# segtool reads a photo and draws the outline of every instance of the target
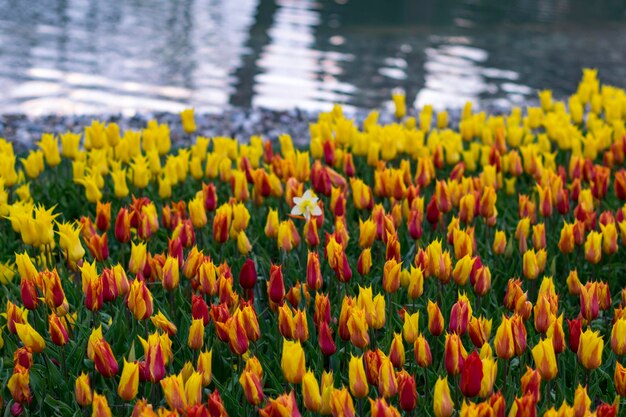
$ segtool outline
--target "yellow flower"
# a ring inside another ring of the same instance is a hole
[[[44,170],[44,153],[41,151],[30,151],[26,158],[20,158],[26,174],[30,179],[36,179]]]
[[[196,125],[194,117],[194,109],[192,108],[190,109],[186,109],[180,112],[181,122],[182,122],[185,133],[190,134],[196,132]]]
[[[602,357],[604,342],[598,331],[593,332],[589,327],[585,332],[580,335],[579,345],[577,354],[580,362],[587,369],[594,369],[600,366],[602,362]]]
[[[551,338],[547,338],[540,341],[533,347],[532,352],[536,367],[543,380],[549,381],[555,378],[558,372],[558,369],[556,361],[556,357],[553,345],[553,342]]]
[[[57,138],[55,138],[53,134],[45,133],[47,134],[43,134],[40,142],[38,142],[38,145],[43,151],[46,163],[51,167],[54,167],[60,164],[61,158],[59,151]]]
[[[189,332],[187,344],[192,349],[197,350],[201,349],[203,345],[204,335],[204,328],[203,319],[202,318],[198,319],[194,319],[190,327]]]
[[[138,390],[139,378],[139,367],[138,363],[134,362],[127,362],[124,357],[124,365],[117,391],[119,396],[124,400],[127,401],[134,399],[137,394]]]
[[[454,410],[454,406],[451,397],[449,385],[446,377],[442,378],[440,377],[435,384],[434,388],[433,403],[433,410],[436,417],[449,417],[453,414]]]
[[[305,355],[300,342],[296,341],[295,342],[283,339],[283,348],[281,360],[281,369],[286,380],[290,383],[301,383],[305,373]]]
[[[88,202],[92,203],[96,203],[102,199],[102,193],[98,185],[98,181],[97,176],[92,173],[84,177],[76,180],[77,183],[83,185],[85,188],[85,195]]]
[[[357,398],[363,398],[367,396],[369,392],[369,389],[365,373],[362,356],[356,357],[352,355],[349,364],[349,381],[350,393]]]
[[[129,191],[126,179],[127,175],[126,169],[119,169],[111,171],[111,177],[113,181],[114,187],[114,193],[117,198],[122,198],[126,197],[129,193]]]
[[[23,324],[21,323],[15,323],[15,327],[19,338],[26,347],[31,349],[34,353],[40,353],[44,350],[46,345],[44,340],[40,334],[28,323]]]
[[[406,100],[404,91],[398,90],[393,92],[392,97],[393,102],[395,107],[395,117],[399,119],[403,118],[406,113]]]
[[[15,265],[13,265],[8,261],[4,263],[0,263],[0,284],[5,285],[9,284],[13,279],[15,275]]]
[[[319,385],[317,380],[313,372],[309,370],[305,374],[302,381],[302,395],[305,407],[309,410],[316,413],[320,411],[321,405],[321,397]]]
[[[208,350],[210,351],[201,352],[198,358],[196,370],[202,375],[202,386],[206,386],[210,384],[212,377],[212,350]]]
[[[403,328],[403,335],[406,342],[413,345],[419,335],[419,311],[416,312],[410,315],[408,312],[405,312]]]

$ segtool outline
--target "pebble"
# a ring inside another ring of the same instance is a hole
[[[191,137],[183,132],[179,114],[170,113],[143,113],[128,117],[117,114],[95,116],[83,115],[51,115],[30,117],[23,114],[8,114],[0,115],[0,137],[12,142],[17,151],[23,151],[34,148],[43,133],[52,133],[56,135],[70,131],[79,133],[95,119],[106,123],[116,122],[122,131],[129,129],[138,130],[144,128],[149,120],[155,119],[160,123],[167,123],[170,127],[172,142],[176,145],[189,145]],[[223,136],[235,138],[244,143],[248,142],[251,136],[258,135],[264,138],[275,139],[282,134],[289,134],[296,145],[307,145],[309,138],[309,124],[317,121],[318,113],[304,111],[297,109],[286,111],[278,111],[259,108],[231,108],[218,114],[208,113],[195,115],[197,130],[196,134],[208,137]],[[355,119],[359,126],[370,111],[357,110],[353,113],[347,113],[346,116]],[[449,113],[450,126],[457,126],[461,113],[460,109],[451,109]],[[379,123],[391,123],[395,121],[393,114],[387,111],[380,111]],[[485,109],[490,114],[501,114],[509,110],[502,108]],[[413,109],[411,115],[416,115]]]

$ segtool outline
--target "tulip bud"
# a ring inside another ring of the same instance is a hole
[[[604,344],[603,338],[599,335],[599,332],[595,332],[588,328],[580,337],[580,341],[577,353],[579,361],[587,370],[594,369],[600,366],[602,362],[602,355]]]
[[[82,407],[86,407],[92,403],[92,391],[90,385],[89,377],[86,373],[81,373],[81,375],[76,378],[75,385],[75,394],[76,402]]]
[[[319,412],[321,407],[321,397],[319,385],[317,379],[312,371],[307,371],[303,377],[302,386],[302,395],[304,404],[306,409],[315,413]]]
[[[283,339],[283,349],[281,361],[281,367],[286,380],[290,383],[301,383],[305,372],[305,358],[304,351],[299,342],[293,342]]]
[[[449,375],[458,375],[464,367],[464,364],[467,354],[460,338],[458,334],[446,334],[445,342],[444,355],[445,366]]]
[[[433,403],[433,410],[436,417],[451,417],[454,411],[454,404],[453,404],[447,379],[447,377],[439,378],[435,384],[434,388]]]
[[[428,316],[428,327],[429,331],[433,336],[437,337],[443,333],[444,325],[444,319],[438,305],[429,300],[427,308]]]
[[[126,401],[130,401],[136,397],[138,391],[139,377],[139,367],[137,363],[132,362],[128,362],[124,358],[124,365],[117,391],[119,396]]]
[[[543,380],[548,381],[552,380],[557,374],[558,370],[552,339],[544,339],[538,342],[532,349],[532,353],[537,369]]]
[[[483,374],[483,366],[480,357],[476,351],[473,351],[466,359],[462,368],[460,383],[461,391],[465,397],[475,397],[480,391]]]

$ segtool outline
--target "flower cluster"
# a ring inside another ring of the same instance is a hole
[[[0,233],[2,237],[0,279],[4,293],[0,338],[3,405],[13,415],[110,415],[216,417],[258,414],[263,417],[312,415],[353,416],[396,416],[420,412],[437,417],[537,417],[615,417],[626,389],[626,290],[622,276],[626,241],[626,92],[600,83],[594,70],[585,70],[577,91],[564,103],[542,90],[539,107],[516,108],[504,116],[487,115],[466,104],[458,126],[449,126],[447,114],[425,106],[416,116],[407,115],[404,96],[394,92],[396,123],[381,124],[374,110],[360,124],[344,115],[339,105],[310,125],[309,148],[297,148],[287,134],[274,141],[254,136],[244,144],[232,138],[197,136],[193,109],[181,113],[182,126],[194,145],[173,147],[168,126],[152,121],[141,131],[122,130],[114,123],[94,122],[80,133],[43,134],[37,148],[19,159],[10,143],[0,140]]]

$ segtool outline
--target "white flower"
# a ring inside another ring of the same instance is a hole
[[[307,221],[312,216],[319,216],[323,213],[320,207],[317,203],[319,199],[311,190],[307,190],[301,197],[294,197],[293,200],[294,205],[291,212],[291,215],[296,216],[303,216]]]

